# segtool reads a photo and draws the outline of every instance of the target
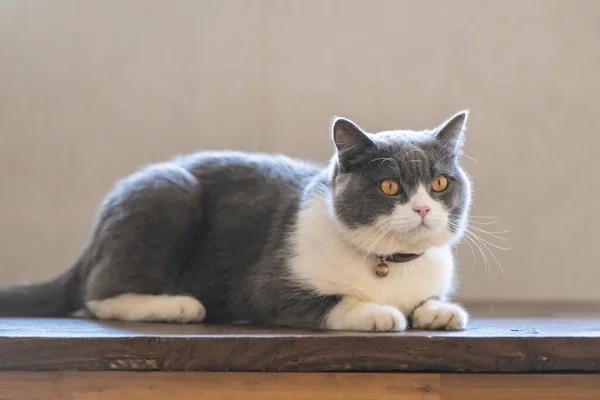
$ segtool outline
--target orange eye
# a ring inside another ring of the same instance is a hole
[[[380,187],[381,191],[386,195],[391,196],[397,195],[398,194],[400,190],[400,186],[398,182],[396,180],[392,179],[386,179],[382,181],[381,180]]]
[[[442,192],[446,189],[448,185],[448,181],[446,177],[443,176],[439,176],[434,178],[431,186],[433,191],[436,192]]]

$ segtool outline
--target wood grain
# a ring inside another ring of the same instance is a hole
[[[104,400],[126,399],[131,400],[169,400],[226,399],[265,400],[296,399],[300,400],[331,399],[350,400],[367,399],[388,400],[439,399],[439,375],[417,374],[396,375],[382,374],[323,374],[305,373],[301,374],[271,373],[165,373],[106,372],[88,373],[65,372],[25,373],[5,372],[0,374],[0,399],[25,400],[45,399],[50,400]]]
[[[69,319],[0,319],[0,371],[56,371],[73,370],[96,371],[249,371],[288,372],[388,372],[392,371],[431,372],[600,372],[600,319],[591,318],[585,319],[481,319],[474,320],[469,329],[463,332],[432,332],[414,331],[376,334],[368,333],[309,331],[249,326],[181,325],[105,322]]]
[[[23,400],[45,399],[50,400],[101,400],[105,399],[150,400],[243,399],[247,400],[270,399],[302,400],[327,399],[428,400],[513,400],[517,399],[572,400],[589,400],[600,399],[600,375],[482,374],[430,374],[382,373],[376,374],[358,373],[229,373],[194,372],[190,373],[145,372],[0,372],[0,399]]]
[[[446,400],[513,400],[517,399],[536,400],[600,400],[600,375],[525,374],[445,374],[441,377],[440,390],[440,398]]]

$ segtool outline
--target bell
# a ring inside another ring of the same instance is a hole
[[[377,276],[381,278],[386,277],[388,276],[389,272],[389,267],[384,261],[380,261],[378,265],[376,266],[375,271]]]

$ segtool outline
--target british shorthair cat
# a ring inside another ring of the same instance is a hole
[[[245,322],[307,328],[368,331],[399,331],[411,328],[459,330],[467,326],[468,314],[461,306],[447,300],[454,287],[454,247],[464,234],[471,200],[470,180],[459,164],[468,114],[463,110],[433,130],[368,133],[346,118],[335,118],[330,129],[336,151],[328,165],[323,166],[278,155],[231,152],[201,152],[150,165],[116,183],[100,207],[92,237],[74,266],[56,279],[41,283],[0,289],[0,316],[80,316],[131,321],[196,322]]]

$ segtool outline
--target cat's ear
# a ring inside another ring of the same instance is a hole
[[[331,127],[331,134],[336,147],[339,161],[341,165],[350,168],[359,163],[364,159],[366,151],[375,146],[374,143],[362,129],[355,123],[345,118],[335,117],[332,122]]]
[[[436,140],[442,143],[444,147],[444,149],[457,155],[461,155],[464,143],[464,139],[469,112],[468,110],[463,110],[450,118],[439,126],[434,131]]]

